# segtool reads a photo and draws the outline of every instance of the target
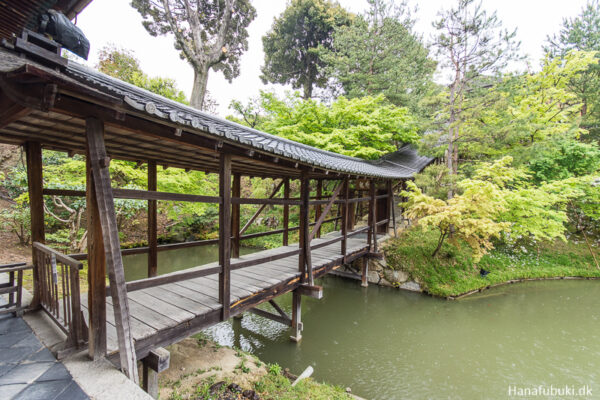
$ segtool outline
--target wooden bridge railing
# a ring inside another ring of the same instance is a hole
[[[83,267],[82,263],[58,252],[38,242],[33,242],[34,273],[39,283],[38,289],[39,293],[40,306],[67,336],[66,347],[79,347],[87,341],[87,327],[81,309],[79,272]]]
[[[32,269],[32,265],[24,263],[16,263],[14,264],[0,265],[0,274],[5,273],[9,274],[7,282],[0,284],[0,295],[8,295],[8,302],[0,305],[0,315],[7,313],[12,313],[16,316],[21,314],[26,307],[22,305],[23,275],[24,271]]]

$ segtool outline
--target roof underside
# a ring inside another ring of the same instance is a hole
[[[313,177],[334,178],[341,175],[399,179],[410,177],[432,161],[430,158],[418,156],[415,150],[407,146],[381,160],[367,161],[325,151],[258,131],[227,121],[175,102],[74,63],[60,72],[19,57],[3,48],[0,52],[0,70],[3,74],[3,94],[0,98],[6,104],[21,103],[14,92],[26,92],[45,93],[49,84],[56,84],[58,93],[52,104],[41,105],[11,121],[8,117],[0,118],[0,142],[22,144],[29,140],[40,141],[45,148],[85,154],[85,118],[91,116],[97,116],[105,121],[107,151],[112,158],[140,161],[154,160],[161,165],[215,172],[219,170],[219,152],[232,153],[232,172],[251,176],[298,177],[302,169],[308,169]],[[7,85],[17,90],[7,89]]]

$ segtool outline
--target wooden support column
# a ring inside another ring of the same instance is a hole
[[[142,360],[142,368],[143,372],[142,387],[153,399],[158,399],[158,374],[163,371],[169,368],[170,362],[170,355],[169,351],[163,348],[155,348]]]
[[[240,254],[240,211],[240,204],[232,204],[231,225],[231,229],[233,236],[232,247],[232,251],[231,258],[239,258]],[[241,197],[241,174],[233,174],[232,196],[237,198]]]
[[[148,247],[148,277],[154,277],[158,275],[157,266],[158,268],[157,229],[157,200],[148,200]],[[148,191],[157,191],[157,170],[156,161],[150,160],[152,161],[148,161]]]
[[[219,276],[219,300],[222,305],[222,320],[228,320],[230,313],[230,272],[231,226],[231,154],[221,153],[220,158],[219,187],[219,191],[221,199],[221,203],[219,207],[219,262],[221,269]]]
[[[27,174],[31,224],[31,238],[32,242],[36,242],[45,243],[44,214],[44,205],[42,192],[43,188],[42,151],[41,146],[39,142],[27,142],[25,146],[26,154]],[[31,307],[36,309],[39,305],[40,299],[40,266],[37,265],[38,261],[32,255],[34,267],[33,273],[34,287],[34,292]]]
[[[136,354],[131,329],[127,293],[115,210],[109,170],[110,160],[107,156],[104,141],[104,123],[96,118],[86,118],[86,126],[87,146],[90,160],[99,213],[109,278],[119,347],[120,365],[124,373],[137,384],[139,383]]]
[[[289,338],[295,342],[300,342],[302,338],[302,334],[303,326],[301,320],[301,294],[297,291],[292,291],[292,323],[293,335]]]
[[[309,197],[310,191],[309,184],[310,180],[307,171],[301,171],[301,201],[300,210],[299,233],[299,246],[301,250],[299,257],[299,270],[301,274],[301,282],[313,285],[312,268],[309,232],[310,225],[309,220]]]
[[[349,215],[349,205],[348,201],[349,197],[349,182],[348,178],[345,178],[343,186],[343,196],[344,202],[342,210],[342,222],[341,226],[343,239],[341,243],[341,253],[344,258],[343,263],[346,264],[347,244],[348,217]]]
[[[372,237],[372,242],[369,244],[372,245],[372,251],[376,253],[377,251],[377,215],[376,211],[377,207],[376,190],[376,183],[374,180],[370,180],[370,197],[371,199],[369,203],[370,219],[370,229]]]
[[[289,206],[287,203],[283,208],[283,230],[284,228],[283,237],[283,246],[288,246],[289,242]],[[290,198],[290,182],[289,178],[284,178],[284,198]]]
[[[356,215],[356,211],[357,203],[351,203],[349,206],[347,223],[348,222],[347,230],[352,231],[354,230],[355,221]],[[350,189],[349,194],[349,198],[352,198],[351,199],[355,197],[355,191]]]
[[[89,152],[89,150],[86,154],[86,204],[88,235],[87,240],[88,262],[88,307],[89,313],[88,336],[88,354],[91,359],[96,360],[105,356],[107,349],[106,316],[106,262],[101,223]]]
[[[362,258],[362,267],[361,282],[361,286],[364,287],[368,287],[368,272],[370,259],[368,256]]]
[[[388,201],[389,206],[388,211],[388,219],[390,218],[390,214],[391,212],[392,230],[393,228],[394,237],[397,237],[396,223],[395,212],[395,201],[394,197],[392,181],[390,180],[387,185],[388,191]],[[389,221],[387,225],[389,227]],[[389,232],[389,228],[388,229]]]
[[[321,179],[317,180],[316,196],[318,200],[321,200],[323,189],[323,183]],[[317,204],[315,208],[315,222],[317,222],[321,216],[322,211],[321,206],[320,204]],[[319,226],[316,232],[316,233],[315,237],[320,238],[321,236],[321,227]]]

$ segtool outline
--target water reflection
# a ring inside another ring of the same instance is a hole
[[[215,326],[205,332],[222,345],[235,346],[253,353],[266,362],[276,362],[298,374],[308,365],[313,365],[316,379],[351,387],[358,396],[377,399],[432,398],[507,398],[509,384],[522,386],[553,385],[591,385],[600,396],[600,354],[599,327],[600,285],[593,281],[559,281],[533,282],[502,287],[459,301],[445,301],[422,295],[372,286],[365,290],[357,282],[328,277],[319,282],[325,287],[323,300],[303,299],[304,338],[299,345],[289,341],[290,330],[284,325],[247,313],[241,321],[232,320]],[[291,296],[287,295],[277,300],[288,313],[291,308]]]

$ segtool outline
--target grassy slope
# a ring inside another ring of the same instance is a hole
[[[456,247],[446,242],[436,258],[430,256],[436,244],[437,236],[436,232],[423,232],[416,227],[402,233],[398,239],[389,240],[385,249],[388,268],[405,270],[414,279],[421,283],[425,290],[434,295],[446,297],[455,296],[491,285],[518,279],[564,277],[600,277],[600,271],[596,267],[585,243],[579,243],[573,240],[566,243],[560,241],[540,246],[538,255],[538,249],[521,247],[517,250],[504,247],[495,249],[483,258],[475,265],[470,255],[468,246],[464,244]],[[479,273],[480,267],[491,272],[483,279]],[[597,258],[599,252],[596,247]]]

